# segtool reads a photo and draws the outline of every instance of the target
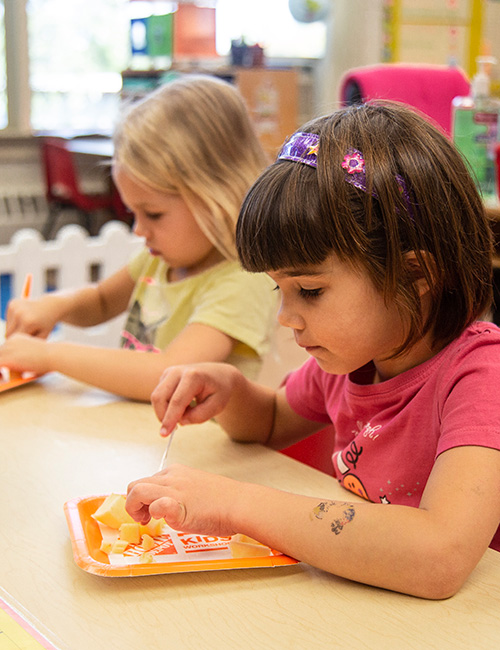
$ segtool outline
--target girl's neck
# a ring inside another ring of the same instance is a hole
[[[424,363],[440,352],[444,346],[440,345],[433,345],[430,334],[427,334],[424,338],[419,341],[403,356],[393,359],[380,361],[374,360],[375,370],[373,381],[374,384],[383,382]]]

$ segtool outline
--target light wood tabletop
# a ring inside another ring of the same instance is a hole
[[[7,602],[20,604],[34,623],[42,625],[55,646],[64,650],[202,650],[233,650],[237,648],[260,650],[344,648],[369,649],[498,649],[500,637],[500,554],[489,549],[461,591],[446,601],[428,601],[354,583],[301,564],[279,567],[170,574],[125,578],[103,577],[90,574],[75,565],[63,504],[73,498],[125,491],[129,481],[155,472],[165,447],[151,406],[123,400],[52,373],[28,385],[0,394],[2,497],[0,501],[0,586]],[[291,491],[332,498],[345,494],[334,479],[279,453],[259,446],[235,444],[213,423],[179,429],[170,452],[169,462],[179,462],[244,480],[250,480]]]

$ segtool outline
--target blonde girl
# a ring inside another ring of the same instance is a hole
[[[242,271],[235,251],[235,225],[243,196],[267,163],[240,95],[234,86],[210,76],[186,76],[167,84],[127,110],[115,131],[112,175],[124,202],[134,216],[134,231],[145,240],[145,248],[130,264],[102,282],[70,293],[48,294],[37,300],[13,300],[7,309],[6,342],[0,349],[0,365],[18,371],[59,372],[98,387],[129,398],[147,401],[165,368],[174,364],[207,361],[225,361],[238,367],[249,377],[257,376],[273,319],[274,299],[268,277]],[[128,314],[120,349],[106,349],[46,340],[58,321],[87,328],[106,321],[127,310]]]

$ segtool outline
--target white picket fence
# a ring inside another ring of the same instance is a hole
[[[131,256],[143,246],[143,240],[134,235],[124,223],[112,221],[105,224],[101,229],[98,236],[90,237],[82,227],[73,224],[64,226],[58,231],[56,239],[45,241],[37,230],[28,228],[17,231],[8,245],[0,246],[0,276],[5,276],[1,287],[8,285],[10,294],[1,296],[4,304],[11,296],[20,296],[27,272],[33,275],[31,297],[36,298],[51,289],[63,290],[81,287],[95,279],[107,277],[117,270],[126,265]],[[117,346],[124,319],[123,315],[104,324],[90,328],[78,328],[67,325],[58,326],[55,336],[66,340],[109,347]]]

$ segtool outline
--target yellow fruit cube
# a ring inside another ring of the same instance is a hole
[[[267,547],[247,536],[239,534],[234,535],[229,543],[229,547],[233,558],[263,557],[271,555],[271,550]]]
[[[143,563],[152,563],[153,561],[153,557],[150,553],[146,552],[144,552],[140,557],[140,562]]]
[[[140,525],[137,523],[122,523],[119,528],[119,535],[120,539],[128,542],[132,544],[139,544],[141,538],[140,533]]]
[[[117,539],[112,546],[111,551],[111,553],[121,554],[125,553],[124,552],[127,548],[129,544],[126,540]]]
[[[145,533],[142,537],[142,548],[146,551],[148,551],[153,548],[155,544],[154,540],[150,535],[146,534]]]
[[[161,535],[163,526],[165,522],[163,519],[157,519],[151,518],[147,525],[141,525],[140,528],[141,535],[147,534],[151,536],[151,537],[155,537]]]
[[[237,533],[239,534],[237,534],[233,535],[232,540],[235,541],[244,543],[253,544],[259,545],[261,543],[256,540],[246,535]]]
[[[105,542],[104,539],[101,543],[100,548],[101,551],[107,554],[108,554],[111,552],[112,544],[109,542]]]
[[[112,528],[119,529],[122,523],[134,523],[134,521],[130,515],[125,511],[125,499],[124,495],[110,494],[92,516],[97,521]]]

